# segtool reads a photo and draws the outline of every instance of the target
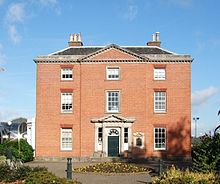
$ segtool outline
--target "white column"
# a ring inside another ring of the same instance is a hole
[[[103,125],[103,142],[102,147],[103,145],[103,150],[102,150],[105,156],[106,155],[107,157],[107,138],[108,136],[106,127]]]
[[[121,147],[120,152],[123,153],[124,151],[124,128],[122,125],[121,130],[120,143],[121,146],[119,147]]]
[[[132,140],[133,138],[131,128],[132,127],[128,127],[128,150],[131,151],[132,145]]]
[[[99,151],[98,150],[98,135],[97,137],[98,133],[98,127],[95,123],[95,152]]]

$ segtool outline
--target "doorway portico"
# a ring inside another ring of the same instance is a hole
[[[124,151],[128,151],[131,147],[132,143],[132,132],[131,128],[133,123],[136,120],[133,118],[125,118],[114,114],[99,118],[95,118],[91,120],[91,123],[94,123],[95,133],[95,148],[94,152],[97,153],[101,153],[102,156],[107,157],[116,157],[122,154],[123,154]]]

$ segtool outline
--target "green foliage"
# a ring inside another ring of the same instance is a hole
[[[82,172],[86,173],[87,172],[104,173],[136,173],[145,172],[149,172],[149,169],[144,167],[136,166],[132,164],[122,163],[119,162],[115,163],[108,162],[104,162],[104,163],[93,164],[85,167],[80,168],[76,168],[72,171],[75,172]]]
[[[0,181],[8,181],[6,182],[10,181],[14,181],[16,180],[15,175],[16,174],[12,171],[11,170],[9,166],[7,165],[1,164],[0,167]]]
[[[9,166],[5,164],[1,164],[0,167],[0,183],[1,181],[8,182],[13,182],[17,180],[23,180],[31,173],[42,171],[46,171],[48,170],[44,167],[40,167],[32,168],[28,166],[22,166],[16,169],[11,169],[10,166]]]
[[[34,151],[32,147],[28,143],[26,140],[20,139],[20,144],[19,144],[18,140],[9,141],[5,141],[4,143],[0,145],[0,155],[4,155],[6,154],[6,150],[9,149],[12,151],[13,156],[15,159],[19,159],[23,161],[24,162],[32,161],[33,159],[33,153]],[[19,151],[19,147],[20,145],[20,150]]]
[[[16,169],[11,169],[8,165],[4,164],[1,164],[0,167],[0,183],[10,182],[25,181],[25,183],[30,184],[81,184],[80,182],[76,181],[69,181],[64,178],[60,178],[51,173],[47,171],[47,168],[43,167],[36,167],[32,168],[28,166],[22,166]]]
[[[201,140],[197,142],[193,145],[192,158],[193,156],[193,169],[197,171],[203,172],[218,171],[220,166],[220,134],[217,134],[213,136],[206,135],[199,139]]]
[[[170,169],[163,173],[158,177],[156,177],[154,178],[152,183],[155,184],[180,184],[178,183],[185,184],[217,184],[219,183],[219,179],[214,173],[210,172],[211,173],[206,173],[190,172],[189,170],[183,171],[180,170],[175,168],[173,165]]]
[[[58,177],[51,173],[46,171],[41,171],[37,172],[34,172],[29,175],[25,180],[25,183],[28,184],[80,184],[80,182],[76,181],[69,180],[62,178]]]

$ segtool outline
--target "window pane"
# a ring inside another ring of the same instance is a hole
[[[128,128],[124,128],[124,143],[128,143]]]
[[[119,112],[119,91],[110,91],[108,92],[107,93],[107,101],[108,99],[107,106],[107,111],[110,112]]]
[[[119,68],[117,67],[115,68],[107,68],[107,79],[110,80],[119,80]]]
[[[73,102],[72,97],[72,93],[61,93],[61,111],[64,112],[72,112],[72,100]]]
[[[166,92],[155,92],[154,95],[154,112],[166,112]]]
[[[72,129],[61,129],[61,149],[64,150],[72,150]]]
[[[165,80],[165,77],[166,73],[165,75],[166,71],[165,68],[157,69],[156,67],[154,70],[154,80]]]
[[[72,68],[64,68],[62,69],[61,70],[61,79],[64,80],[72,80],[73,72]]]
[[[155,128],[154,131],[154,145],[155,149],[161,150],[165,150],[166,148],[166,128]]]

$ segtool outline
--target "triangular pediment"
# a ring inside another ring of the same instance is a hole
[[[99,118],[95,118],[90,121],[93,123],[103,123],[107,122],[110,123],[108,122],[113,123],[132,123],[136,120],[133,118],[125,118],[121,116],[115,115],[111,114],[113,115],[109,115],[104,117]]]
[[[83,61],[141,61],[147,59],[137,54],[122,48],[116,45],[110,45],[102,49],[88,55],[80,59]]]

